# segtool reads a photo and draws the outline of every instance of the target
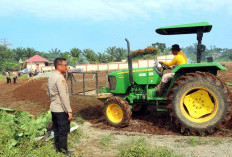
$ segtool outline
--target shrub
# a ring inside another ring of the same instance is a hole
[[[156,55],[158,51],[158,49],[156,48],[150,47],[148,47],[144,49],[139,49],[131,52],[133,58],[134,57],[140,56],[148,54],[152,54]]]

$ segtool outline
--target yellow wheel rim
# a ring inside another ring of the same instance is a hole
[[[118,104],[111,104],[109,105],[108,106],[106,111],[107,115],[107,116],[110,121],[114,123],[120,123],[122,121],[123,117],[123,112],[121,108]]]
[[[216,114],[218,110],[218,101],[214,93],[212,93],[209,89],[198,87],[194,88],[193,88],[185,92],[181,98],[180,106],[182,114],[189,120],[196,123],[201,123],[206,122],[212,119]]]

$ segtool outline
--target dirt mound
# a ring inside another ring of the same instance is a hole
[[[47,81],[47,79],[45,78],[40,78],[42,79],[37,79],[33,82],[26,82],[21,86],[13,90],[14,97],[15,97],[17,101],[24,101],[26,100],[31,102],[38,103],[42,104],[49,101],[49,98],[46,91]]]

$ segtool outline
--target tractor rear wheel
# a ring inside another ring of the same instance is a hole
[[[174,119],[175,124],[184,132],[188,132],[194,135],[198,134],[203,135],[206,133],[213,133],[217,129],[222,127],[231,117],[231,105],[232,101],[230,92],[226,85],[220,79],[210,73],[196,72],[194,73],[189,73],[181,77],[175,82],[170,91],[168,95],[168,107],[170,112],[170,116]]]
[[[129,125],[129,124],[131,117],[132,113],[129,106],[128,102],[120,97],[111,97],[104,103],[105,107],[103,111],[103,114],[107,123],[113,126],[118,127],[123,127]]]

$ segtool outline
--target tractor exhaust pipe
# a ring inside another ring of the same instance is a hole
[[[201,63],[201,57],[202,57],[204,52],[206,48],[205,45],[202,44],[203,32],[203,30],[198,30],[197,33],[197,38],[198,42],[197,49],[197,63]]]
[[[128,62],[129,76],[129,80],[132,86],[134,84],[132,70],[132,59],[130,51],[130,44],[128,39],[126,37],[125,39],[127,43],[128,55]]]

